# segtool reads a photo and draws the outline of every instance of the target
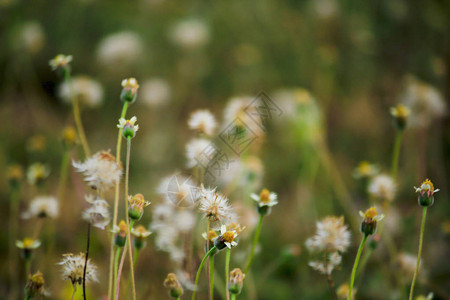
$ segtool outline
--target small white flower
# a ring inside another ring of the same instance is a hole
[[[338,217],[340,218],[332,216],[324,218],[321,222],[317,222],[317,230],[315,235],[307,240],[305,244],[307,248],[311,251],[334,251],[345,252],[350,244],[350,239],[351,235],[347,227],[344,223],[343,217]]]
[[[140,225],[135,228],[133,227],[131,231],[131,234],[136,237],[138,238],[142,238],[142,239],[147,237],[152,234],[152,232],[147,230],[146,229],[146,228]]]
[[[88,222],[93,226],[104,230],[106,225],[108,225],[110,221],[110,213],[108,208],[109,206],[106,201],[99,198],[96,199],[91,195],[86,196],[86,200],[91,206],[84,210],[82,214],[82,218]]]
[[[202,21],[197,19],[187,19],[181,21],[174,26],[170,34],[173,41],[177,44],[185,48],[190,49],[198,48],[204,46],[208,42],[210,33],[209,34],[209,29],[206,24]]]
[[[396,189],[396,185],[392,177],[382,174],[376,176],[371,180],[368,188],[368,192],[373,196],[379,199],[390,201],[393,201],[395,197]]]
[[[16,243],[16,247],[18,247],[20,249],[29,250],[33,250],[38,248],[41,244],[42,243],[38,240],[30,239],[31,238],[26,238],[23,240],[17,240]]]
[[[213,134],[217,124],[214,115],[208,110],[197,110],[191,114],[188,123],[189,128],[193,130],[197,130],[200,133],[210,136]]]
[[[204,214],[204,215],[213,226],[214,228],[214,225],[227,223],[231,216],[232,209],[227,198],[219,193],[216,192],[216,189],[205,189],[202,185],[200,193],[201,197],[199,208],[199,211]]]
[[[72,87],[70,87],[68,83],[64,82],[59,86],[58,93],[59,97],[61,97],[64,102],[68,103],[72,103],[72,97],[74,97],[82,104],[88,107],[94,108],[98,107],[102,104],[103,100],[104,91],[102,85],[97,81],[87,76],[82,75],[74,77],[71,82]]]
[[[119,120],[119,124],[117,126],[118,128],[122,128],[122,129],[127,125],[133,128],[135,132],[138,131],[139,127],[139,125],[135,125],[137,118],[138,117],[134,116],[129,120],[125,120],[127,119],[121,118]]]
[[[161,78],[151,78],[144,81],[142,85],[140,94],[143,102],[147,105],[151,107],[161,105],[169,102],[171,97],[171,89],[169,83],[165,80]]]
[[[73,165],[76,171],[83,173],[85,177],[85,181],[94,189],[98,189],[102,191],[106,191],[116,185],[120,180],[122,173],[122,168],[121,164],[116,162],[115,158],[110,153],[105,151],[102,151],[95,154],[82,163],[73,161]]]
[[[69,280],[74,286],[77,282],[80,286],[83,281],[83,274],[85,262],[85,253],[80,253],[76,255],[70,253],[63,255],[63,260],[57,264],[62,265],[61,275],[63,280]],[[97,268],[89,258],[87,262],[86,273],[86,282],[92,282],[90,281],[98,282],[97,273]]]
[[[221,235],[221,237],[223,237],[225,245],[230,249],[233,247],[237,246],[238,244],[235,240],[238,235],[238,234],[236,231],[232,230],[233,231],[228,231],[226,226],[224,225],[222,225],[220,229]]]
[[[63,68],[69,65],[69,64],[72,60],[73,57],[71,55],[67,55],[59,54],[49,61],[49,64],[53,71],[59,68]]]
[[[50,169],[45,165],[41,163],[38,162],[31,165],[30,166],[27,170],[27,178],[28,182],[32,185],[34,185],[41,182],[48,177],[50,173]]]
[[[22,215],[23,218],[26,219],[37,217],[41,218],[48,217],[53,219],[57,217],[59,213],[59,205],[58,201],[55,197],[49,196],[38,196],[31,201],[28,211],[24,212]]]
[[[100,63],[110,70],[122,70],[126,66],[136,62],[143,52],[143,41],[139,35],[130,31],[124,31],[108,35],[102,39],[97,49],[97,57]]]
[[[210,140],[204,139],[193,139],[186,145],[186,149],[187,167],[192,168],[199,164],[202,165],[206,163],[207,164],[208,159],[212,157],[215,153]]]
[[[277,194],[273,192],[269,192],[269,190],[265,189],[263,189],[259,195],[253,193],[249,196],[255,201],[256,201],[259,207],[267,206],[270,207],[274,206],[278,204],[277,195]]]

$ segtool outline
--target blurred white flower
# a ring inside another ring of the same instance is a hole
[[[243,96],[239,97],[230,98],[224,110],[224,122],[223,126],[225,127],[231,124],[234,126],[243,128],[251,131],[251,135],[260,136],[264,133],[262,129],[263,123],[259,113],[256,109],[256,105],[251,105],[254,99],[249,96]]]
[[[57,264],[62,265],[61,275],[63,280],[69,280],[73,285],[77,284],[81,285],[83,281],[83,274],[85,262],[85,253],[80,253],[77,255],[71,253],[63,255],[63,260]],[[91,282],[98,282],[97,273],[97,269],[96,265],[92,263],[89,258],[87,262],[86,273],[86,283]]]
[[[334,251],[345,252],[350,244],[350,240],[351,234],[347,227],[344,223],[344,217],[338,217],[330,216],[325,218],[321,221],[317,223],[317,229],[316,233],[312,238],[307,239],[305,243],[307,248],[311,251]]]
[[[45,165],[41,163],[37,162],[29,166],[27,170],[27,178],[28,182],[32,185],[38,184],[40,183],[49,176],[50,172],[49,168]]]
[[[190,116],[188,121],[188,125],[190,129],[195,130],[201,134],[206,134],[204,135],[210,136],[213,134],[215,129],[217,125],[216,120],[214,116],[210,111],[205,109],[206,110],[198,110],[193,112]]]
[[[428,127],[433,120],[441,118],[446,115],[446,110],[447,106],[441,93],[434,87],[426,83],[410,77],[401,96],[401,102],[412,110],[407,123],[413,127]]]
[[[169,102],[171,97],[171,89],[169,83],[165,80],[161,78],[154,77],[146,80],[144,82],[141,86],[140,96],[145,104],[151,107],[160,105],[165,104]]]
[[[216,227],[221,225],[229,223],[232,216],[232,208],[229,203],[229,200],[224,196],[216,191],[216,189],[207,189],[202,186],[200,192],[201,197],[200,198],[199,211],[204,214],[204,217],[210,222],[212,227]]]
[[[189,210],[183,210],[178,212],[174,218],[175,224],[174,224],[179,231],[184,233],[189,232],[192,230],[195,225],[196,221],[196,218],[193,212]]]
[[[414,273],[416,268],[417,262],[417,256],[412,254],[403,252],[404,253],[400,253],[397,257],[397,260],[398,266],[400,270],[405,276],[409,277],[413,276]],[[419,265],[422,266],[422,260]]]
[[[199,164],[200,166],[208,164],[209,160],[208,158],[212,157],[214,153],[211,143],[211,141],[201,138],[196,139],[192,139],[186,146],[186,155],[187,161],[186,165],[188,168],[192,168]]]
[[[185,207],[190,207],[195,204],[199,197],[199,189],[191,178],[179,173],[173,173],[172,175],[164,178],[160,183],[157,189],[157,191],[167,202],[171,202],[172,206]]]
[[[369,184],[368,189],[369,194],[378,199],[382,200],[393,201],[395,196],[396,189],[396,185],[394,181],[390,176],[383,174],[376,176],[372,178]]]
[[[38,196],[31,201],[30,205],[28,210],[22,214],[23,219],[35,218],[33,217],[46,218],[44,217],[54,218],[58,217],[59,211],[59,205],[58,201],[55,197],[49,196]]]
[[[82,218],[88,222],[93,226],[104,230],[106,225],[108,225],[110,221],[110,217],[109,206],[105,200],[98,198],[95,199],[93,195],[86,195],[86,201],[91,205],[86,209],[82,212]]]
[[[100,62],[109,69],[123,69],[124,66],[132,64],[139,59],[143,52],[143,41],[139,35],[130,31],[124,31],[122,32],[114,33],[107,36],[100,41],[97,51],[97,57]]]
[[[321,274],[330,275],[335,268],[341,263],[342,259],[341,255],[337,252],[333,252],[333,253],[327,255],[327,259],[326,262],[322,261],[311,261],[307,264],[315,270],[321,273]]]
[[[40,23],[33,21],[28,21],[21,26],[20,32],[18,36],[20,46],[24,48],[27,51],[33,54],[38,53],[43,47],[45,42],[46,36],[45,38],[45,33]]]
[[[102,85],[97,81],[87,76],[81,75],[83,76],[77,76],[72,78],[72,87],[74,95],[78,100],[82,104],[88,107],[97,107],[101,105],[103,101],[103,94],[104,94]],[[62,98],[65,103],[71,103],[72,101],[71,89],[67,82],[63,82],[59,87],[58,91],[58,95]]]
[[[198,48],[203,46],[207,44],[209,40],[210,36],[210,31],[208,27],[202,20],[196,19],[186,19],[180,21],[172,27],[170,34],[172,41],[183,48],[192,49]]]
[[[319,18],[327,19],[336,15],[339,9],[338,2],[335,0],[313,0],[312,3],[313,9]]]

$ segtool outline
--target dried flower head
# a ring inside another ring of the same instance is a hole
[[[142,217],[144,210],[146,206],[150,205],[150,202],[146,201],[145,200],[143,195],[139,193],[133,196],[129,196],[128,200],[129,204],[128,209],[128,214],[130,218],[134,220],[138,220]]]
[[[169,273],[164,281],[164,287],[168,289],[170,297],[178,299],[183,293],[183,289],[180,283],[177,278],[177,276],[173,273]]]
[[[204,46],[208,42],[210,34],[208,26],[200,19],[187,19],[179,21],[171,30],[170,36],[174,43],[186,49],[193,49],[198,48]]]
[[[419,188],[414,187],[415,191],[419,194],[418,199],[419,205],[424,206],[429,206],[433,205],[434,201],[434,193],[438,192],[440,190],[438,189],[434,189],[434,186],[432,182],[428,179],[426,179],[421,185]]]
[[[151,78],[144,81],[142,85],[141,91],[140,93],[142,101],[147,105],[151,107],[167,104],[170,100],[171,96],[171,88],[168,82],[161,78]]]
[[[359,213],[363,220],[361,224],[361,232],[365,235],[371,235],[375,234],[377,227],[377,223],[383,219],[384,215],[383,214],[379,215],[376,209],[376,207],[372,207],[368,209],[367,209],[365,213],[364,214],[361,210]]]
[[[238,234],[236,231],[232,230],[233,231],[228,231],[225,225],[222,225],[220,230],[221,234],[221,235],[214,240],[214,245],[218,250],[222,250],[226,247],[230,249],[233,247],[237,246],[238,244],[236,240]]]
[[[123,79],[121,83],[123,90],[122,88],[121,96],[120,96],[122,101],[132,103],[136,100],[137,96],[137,92],[139,88],[139,86],[138,81],[134,78],[130,78],[126,79]]]
[[[42,297],[47,295],[47,293],[45,289],[45,280],[43,274],[39,271],[38,270],[35,274],[31,275],[29,275],[26,286],[25,287],[25,292],[27,299],[31,299],[35,297],[41,298]]]
[[[59,213],[59,204],[58,200],[54,197],[50,196],[38,196],[32,200],[29,207],[27,211],[22,214],[22,218],[27,219],[36,217],[40,218],[44,218],[48,217],[53,219],[57,217]]]
[[[231,206],[230,206],[227,198],[216,191],[216,189],[207,189],[202,186],[200,192],[201,198],[199,207],[199,211],[204,214],[204,215],[208,220],[214,226],[220,223],[227,223],[227,220],[229,220],[231,213]]]
[[[120,32],[112,33],[103,38],[99,44],[97,50],[97,60],[110,71],[121,72],[126,68],[127,68],[139,59],[143,52],[144,47],[142,39],[137,33],[130,31],[122,31]]]
[[[73,58],[71,55],[67,55],[59,54],[49,61],[49,64],[52,69],[53,70],[64,69],[70,66],[71,65],[69,65]]]
[[[32,185],[38,185],[42,183],[49,175],[50,173],[50,169],[45,165],[39,162],[38,162],[29,166],[27,172],[27,178],[28,182]]]
[[[344,217],[338,217],[330,216],[325,218],[321,221],[317,223],[317,230],[315,235],[307,240],[305,244],[307,248],[311,251],[326,251],[330,252],[334,251],[345,252],[350,244],[350,239],[351,235],[347,227],[344,223]]]
[[[64,82],[59,86],[58,93],[59,97],[66,103],[71,104],[74,98],[81,104],[85,107],[94,108],[99,107],[103,102],[104,91],[102,85],[96,80],[88,76],[84,75],[80,75],[72,78],[71,83]]]
[[[377,174],[378,174],[379,170],[379,168],[375,165],[367,161],[361,161],[355,169],[353,173],[353,176],[358,179],[361,178],[368,178],[372,177]]]
[[[120,180],[122,173],[122,165],[116,162],[115,157],[108,152],[104,151],[100,151],[95,154],[82,163],[73,161],[73,165],[77,171],[83,173],[85,180],[93,189],[97,189],[101,191],[105,191],[111,188],[117,184]]]
[[[191,114],[188,121],[188,125],[190,129],[198,131],[200,134],[204,134],[208,136],[210,136],[213,134],[215,129],[217,125],[214,115],[208,110],[197,110]]]
[[[396,189],[396,185],[392,177],[382,174],[374,177],[370,182],[368,189],[369,194],[378,199],[386,201],[393,201],[395,197]]]
[[[315,270],[321,273],[321,274],[330,275],[335,268],[342,263],[342,256],[337,252],[338,251],[330,253],[326,253],[326,259],[324,262],[323,260],[319,261],[311,261],[307,264]]]
[[[135,135],[139,128],[139,125],[135,125],[137,119],[134,115],[130,120],[127,120],[123,118],[119,119],[119,123],[117,126],[117,127],[123,129],[122,134],[124,138],[134,138]]]
[[[104,230],[106,225],[108,225],[110,221],[110,216],[109,207],[108,203],[104,200],[99,198],[94,199],[93,195],[89,195],[85,197],[87,202],[91,205],[86,209],[82,212],[82,218],[88,222],[93,226]]]
[[[70,253],[67,254],[63,254],[63,260],[57,264],[62,265],[61,275],[63,280],[68,280],[74,285],[78,284],[81,285],[83,281],[83,274],[85,262],[85,253],[80,253],[77,255]],[[98,282],[97,273],[97,269],[96,265],[91,262],[91,259],[88,259],[87,263],[86,272],[86,283],[91,282]]]
[[[243,284],[244,278],[245,280],[245,275],[240,268],[234,268],[230,273],[230,279],[228,287],[229,292],[232,294],[240,294],[242,290]]]
[[[32,54],[37,54],[43,47],[45,42],[46,36],[45,38],[45,33],[41,24],[37,22],[33,21],[28,21],[24,23],[20,29],[17,39],[19,46],[26,51]]]

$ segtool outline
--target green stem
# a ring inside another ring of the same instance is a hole
[[[82,122],[79,105],[78,98],[75,96],[72,84],[71,75],[69,71],[65,71],[64,74],[64,80],[65,80],[69,87],[70,92],[70,96],[72,99],[72,104],[74,119],[78,134],[80,141],[82,145],[85,156],[85,157],[89,157],[90,155],[90,151],[85,134]]]
[[[261,214],[259,218],[258,224],[256,229],[254,237],[251,251],[249,259],[246,267],[244,273],[247,274],[250,268],[254,255],[256,247],[258,242],[261,229],[262,225],[263,215]]]
[[[231,250],[230,248],[227,248],[226,253],[225,270],[225,274],[226,286],[225,284],[226,296],[227,300],[231,299],[230,298],[229,289],[228,291],[229,277],[229,266],[230,262]]]
[[[352,295],[352,291],[355,279],[356,272],[360,257],[365,243],[367,239],[368,235],[364,234],[364,235],[361,241],[357,254],[352,271],[350,283],[348,296],[347,299],[350,300],[351,300]]]
[[[64,149],[61,162],[60,177],[58,188],[58,200],[61,201],[64,196],[64,192],[67,180],[69,167],[69,151],[66,149]]]
[[[235,300],[236,298],[236,294],[232,294],[231,296],[231,300]]]
[[[25,300],[29,300],[30,299],[30,295],[28,293],[25,297]]]
[[[194,290],[192,294],[192,300],[195,300],[195,297],[198,284],[199,277],[204,264],[208,258],[217,248],[214,245],[205,255],[201,262],[197,272],[195,281],[194,286]]]
[[[119,259],[120,257],[121,247],[117,247],[114,260],[114,272],[113,277],[114,283],[117,279],[117,275]],[[116,298],[116,294],[117,290],[114,288],[113,298],[111,299],[115,299]]]
[[[209,270],[210,286],[210,300],[213,300],[214,292],[214,256],[211,256],[209,259],[210,266]]]
[[[25,259],[25,281],[27,280],[29,273],[30,275],[31,260],[32,259]]]
[[[420,233],[419,246],[417,262],[415,271],[410,289],[409,300],[411,300],[413,299],[413,295],[415,283],[419,269],[420,265],[421,256],[423,241],[423,239],[425,224],[427,209],[427,207],[423,207],[423,213],[421,227]]]
[[[114,233],[111,234],[110,257],[109,278],[108,299],[111,299],[111,295],[113,291],[113,283],[115,280],[113,277],[113,273],[114,255],[113,257],[114,249]],[[113,221],[112,225],[117,225],[118,211],[119,204],[120,182],[118,182],[115,187],[114,209],[113,214]],[[121,151],[122,135],[123,128],[119,128],[116,146],[116,163],[120,162]],[[125,118],[128,106],[128,102],[124,102],[123,108],[122,109],[121,118]]]
[[[397,175],[399,158],[401,146],[402,137],[403,135],[403,131],[399,130],[397,133],[394,144],[393,154],[392,159],[391,176],[395,181],[395,179]]]
[[[18,265],[17,260],[17,254],[15,246],[15,242],[17,238],[18,224],[19,200],[20,191],[19,187],[12,187],[11,191],[10,202],[10,212],[9,219],[10,223],[9,232],[9,255],[10,271],[12,291],[10,300],[16,298],[12,296],[14,296],[18,290],[18,274],[16,270]]]

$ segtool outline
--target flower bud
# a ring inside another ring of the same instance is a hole
[[[38,248],[41,244],[40,240],[35,240],[30,238],[26,238],[22,241],[16,241],[16,245],[20,250],[21,248],[21,255],[24,260],[28,260],[31,259],[34,250]]]
[[[130,120],[126,120],[123,118],[119,119],[119,123],[117,126],[117,127],[122,129],[122,134],[125,139],[132,138],[134,138],[139,128],[139,126],[135,124],[137,120],[137,119],[134,115]]]
[[[137,250],[139,250],[146,246],[146,238],[152,233],[149,231],[147,231],[145,227],[141,225],[140,225],[135,228],[132,228],[131,233],[134,236],[133,245]]]
[[[219,250],[221,250],[227,247],[230,249],[235,246],[237,246],[236,238],[238,235],[237,231],[232,230],[227,230],[227,227],[224,225],[222,225],[221,230],[221,235],[214,240],[214,246]]]
[[[166,287],[167,288],[169,292],[169,296],[173,298],[178,298],[182,296],[183,294],[183,289],[175,274],[173,273],[169,273],[164,281],[164,287]]]
[[[142,194],[137,194],[133,196],[129,196],[128,202],[129,200],[128,214],[131,219],[136,220],[140,220],[143,214],[143,209],[151,203],[146,201],[145,200]]]
[[[73,57],[71,55],[67,55],[59,54],[49,61],[49,64],[52,69],[52,70],[57,72],[61,75],[63,76],[68,73],[70,73],[71,68],[70,66],[70,62],[71,62]]]
[[[245,274],[238,268],[234,268],[230,273],[230,280],[228,285],[228,289],[231,294],[240,294],[242,290],[243,285],[243,281],[245,278]]]
[[[390,111],[392,116],[394,117],[396,128],[401,131],[405,129],[407,124],[407,119],[410,113],[410,109],[401,104],[399,104],[395,107],[391,107]]]
[[[116,233],[114,240],[115,245],[118,247],[123,247],[125,246],[128,229],[126,224],[125,221],[121,220],[118,226],[114,225],[114,227],[112,231],[114,233]]]
[[[69,149],[77,143],[77,133],[75,129],[71,126],[66,126],[68,127],[65,127],[62,133],[62,140],[63,146],[67,149]]]
[[[31,275],[29,275],[27,283],[25,287],[25,293],[27,297],[31,299],[32,298],[44,295],[45,293],[45,287],[44,289],[45,281],[43,275],[39,270],[35,274]]]
[[[362,234],[366,235],[366,236],[375,234],[377,227],[377,222],[381,221],[384,217],[384,215],[378,215],[377,210],[376,212],[376,207],[371,207],[364,213],[360,211],[360,214],[363,219],[360,230]]]
[[[13,188],[17,188],[20,184],[24,177],[24,171],[22,167],[18,164],[13,164],[8,167],[7,176],[11,187]]]
[[[416,192],[416,193],[420,194],[418,196],[418,201],[419,205],[425,207],[430,206],[434,204],[434,193],[438,192],[440,190],[438,189],[434,189],[434,186],[432,182],[428,179],[426,179],[421,185],[419,188],[414,187]]]
[[[135,102],[135,101],[137,97],[137,93],[139,86],[138,81],[134,78],[127,78],[129,79],[124,79],[121,84],[123,88],[121,92],[121,93],[120,97],[122,101],[131,103]]]

